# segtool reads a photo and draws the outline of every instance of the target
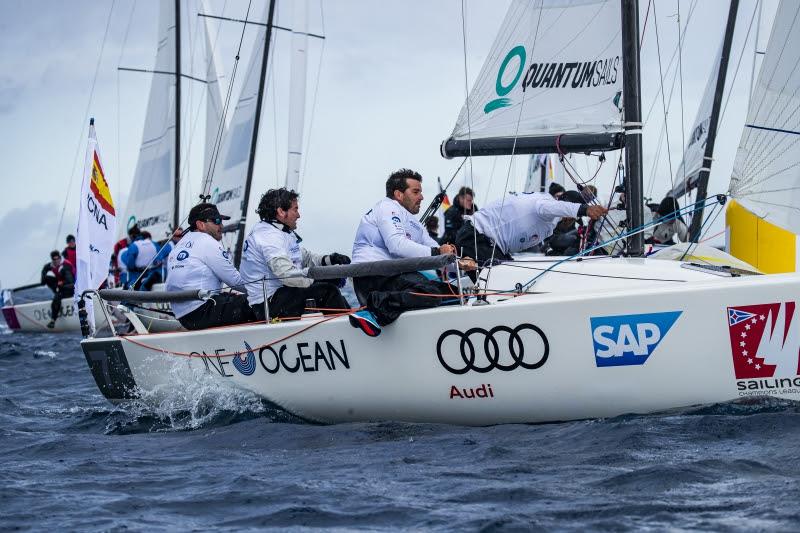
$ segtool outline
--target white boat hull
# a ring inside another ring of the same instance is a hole
[[[441,308],[406,313],[374,339],[351,327],[346,316],[324,321],[316,319],[272,325],[258,324],[187,333],[175,333],[83,341],[83,348],[100,390],[113,402],[139,396],[154,402],[181,393],[202,378],[249,391],[301,417],[320,422],[395,420],[476,425],[554,421],[653,412],[677,407],[726,401],[755,394],[800,400],[798,357],[800,341],[800,275],[720,278],[703,274],[703,281],[621,286],[617,278],[609,278],[610,288],[578,291],[527,295],[491,305]],[[762,320],[756,312],[752,337],[744,343],[768,358],[748,364],[738,340],[731,339],[750,322],[731,325],[730,316],[747,317],[748,310],[770,309]],[[788,324],[785,336],[763,325],[770,320]],[[672,277],[699,275],[672,262]],[[755,364],[775,363],[755,371]]]

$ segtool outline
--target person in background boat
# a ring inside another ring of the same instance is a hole
[[[130,243],[139,237],[140,231],[137,225],[134,225],[126,231],[128,236],[115,243],[111,259],[111,267],[114,273],[114,281],[117,286],[127,287],[128,281],[128,276],[127,267],[124,262],[122,255],[127,249]]]
[[[230,260],[230,254],[221,245],[223,221],[231,218],[220,214],[215,203],[199,203],[191,209],[188,219],[189,228],[171,251],[167,260],[169,271],[166,282],[166,290],[170,292],[200,289],[215,292],[207,301],[171,301],[172,312],[184,328],[190,330],[252,322],[255,318],[245,296],[239,293],[221,291],[224,283],[230,288],[242,290],[245,282]]]
[[[435,215],[431,215],[425,222],[425,227],[428,234],[432,239],[440,243],[445,241],[439,239],[438,235],[439,225],[439,218]]]
[[[655,227],[653,231],[652,242],[657,244],[672,245],[676,244],[674,240],[675,235],[682,242],[687,242],[689,238],[689,231],[680,214],[679,215],[680,206],[675,198],[667,196],[660,203],[656,211],[655,216],[662,220]]]
[[[68,262],[73,266],[73,271],[77,271],[76,241],[76,239],[72,234],[66,236],[66,247],[62,252],[62,256],[63,260]]]
[[[257,318],[264,321],[268,311],[270,318],[281,318],[298,317],[305,312],[307,303],[314,302],[310,307],[318,307],[327,315],[351,308],[335,284],[327,281],[316,281],[306,276],[309,266],[350,264],[351,260],[348,256],[336,253],[325,255],[315,254],[300,246],[301,239],[295,232],[300,215],[298,201],[299,195],[295,191],[281,188],[269,190],[262,195],[256,212],[261,220],[253,228],[246,238],[242,257],[241,272],[246,284],[248,300]],[[265,311],[265,295],[268,307]]]
[[[548,188],[548,192],[552,197],[559,200],[561,196],[566,190],[562,185],[556,182],[552,182]]]
[[[168,257],[175,245],[179,242],[183,235],[183,230],[179,226],[172,234],[170,238],[159,244],[159,251],[154,261],[154,265],[158,265],[161,276],[161,281],[165,281],[167,276],[168,262]]]
[[[124,263],[127,268],[130,288],[137,290],[150,290],[152,284],[160,280],[160,276],[158,272],[161,268],[156,268],[153,263],[158,252],[158,246],[152,241],[151,234],[147,231],[142,231],[129,245],[122,256]]]
[[[387,194],[363,216],[357,230],[353,247],[353,263],[360,263],[394,259],[432,256],[456,253],[453,244],[440,244],[429,236],[422,224],[412,216],[419,212],[422,199],[422,176],[413,170],[401,169],[389,175],[385,188]],[[389,276],[370,276],[354,278],[354,286],[357,297],[368,308],[350,315],[351,324],[371,336],[380,335],[381,327],[392,323],[406,310],[430,308],[441,305],[446,295],[455,295],[452,285],[429,279],[418,271]]]
[[[511,254],[533,247],[552,234],[558,223],[564,217],[575,218],[587,216],[594,220],[598,219],[608,212],[607,208],[597,205],[588,205],[577,191],[563,192],[558,201],[548,193],[529,193],[503,197],[492,202],[476,213],[470,221],[466,222],[457,235],[456,244],[462,255],[475,258],[480,267],[499,261],[514,260]]]
[[[62,299],[72,297],[74,294],[75,273],[72,264],[62,259],[61,253],[57,250],[53,250],[50,254],[51,260],[44,265],[41,274],[41,283],[46,285],[53,291],[54,295],[51,304],[51,319],[46,326],[51,329],[55,327],[55,323],[59,316],[62,304]]]
[[[451,207],[446,210],[444,214],[444,220],[445,230],[441,240],[438,242],[447,243],[451,243],[455,242],[456,236],[465,221],[469,219],[478,209],[474,202],[474,194],[472,189],[468,187],[461,187],[458,192]]]

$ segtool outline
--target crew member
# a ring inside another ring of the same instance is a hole
[[[166,279],[168,264],[168,257],[175,245],[179,242],[183,235],[183,230],[179,226],[172,234],[170,238],[159,244],[159,250],[153,262],[154,266],[158,267],[161,279],[160,281],[164,281]]]
[[[298,202],[299,195],[294,191],[281,188],[269,190],[262,196],[256,211],[261,220],[255,225],[246,239],[242,259],[241,272],[247,288],[248,300],[257,318],[263,321],[268,313],[271,318],[299,317],[306,309],[307,302],[329,314],[349,309],[349,305],[334,283],[323,281],[315,281],[305,275],[309,266],[349,264],[351,259],[345,255],[336,253],[325,255],[315,254],[298,245],[302,240],[295,232],[300,216]],[[266,293],[268,309],[264,307]]]
[[[511,254],[533,247],[552,234],[558,223],[564,217],[573,218],[589,216],[593,221],[607,213],[607,208],[597,205],[587,205],[576,190],[561,194],[560,201],[545,193],[529,193],[504,197],[492,202],[476,213],[470,221],[466,222],[457,235],[456,244],[464,256],[474,257],[480,266],[493,261],[513,260]]]
[[[76,239],[72,234],[66,236],[66,247],[62,252],[62,256],[63,260],[70,263],[75,273],[77,269],[76,241]]]
[[[444,241],[440,241],[438,236],[439,224],[439,218],[435,215],[430,215],[425,221],[425,227],[428,234],[432,239],[438,242],[446,242]]]
[[[679,212],[680,206],[675,198],[667,196],[660,203],[656,211],[656,215],[661,222],[656,225],[653,231],[652,242],[668,245],[672,245],[676,244],[673,237],[677,236],[681,243],[689,241],[689,231]]]
[[[46,326],[51,329],[55,327],[55,323],[59,316],[62,304],[62,299],[74,296],[74,284],[75,282],[73,266],[68,262],[62,260],[62,256],[58,250],[53,250],[50,255],[51,261],[45,264],[41,273],[41,283],[46,285],[53,291],[54,295],[51,304],[51,319]]]
[[[456,235],[465,222],[478,210],[474,203],[474,194],[472,189],[468,187],[461,187],[458,193],[454,199],[453,205],[444,212],[444,219],[445,231],[440,242],[445,243],[455,243]]]
[[[223,220],[229,220],[229,216],[220,215],[216,205],[209,203],[200,203],[191,209],[188,220],[189,229],[174,247],[168,258],[169,272],[166,284],[166,291],[196,290],[200,289],[218,292],[206,301],[171,301],[173,313],[180,323],[187,329],[192,330],[250,322],[255,319],[244,295],[231,292],[219,292],[226,283],[228,287],[241,289],[244,283],[239,273],[230,260],[230,254],[221,246]]]
[[[126,253],[128,246],[140,235],[140,231],[137,225],[134,225],[127,230],[127,237],[120,239],[114,246],[111,258],[111,267],[114,273],[115,283],[118,286],[128,287],[128,274],[127,267],[122,256]]]
[[[147,231],[143,231],[139,236],[130,243],[123,259],[128,271],[129,279],[133,289],[149,290],[155,281],[149,282],[149,278],[161,278],[157,274],[153,274],[159,269],[154,268],[153,263],[158,252],[158,248],[151,238],[151,234]],[[144,281],[148,281],[149,285],[145,285]]]
[[[353,250],[353,262],[358,263],[456,253],[452,244],[440,245],[428,235],[424,227],[412,215],[419,213],[422,200],[422,176],[416,171],[401,169],[389,176],[386,185],[386,196],[363,216],[357,230]],[[438,295],[456,295],[451,285],[426,278],[419,271],[389,276],[371,276],[354,278],[354,285],[357,295],[368,308],[350,316],[351,323],[372,337],[380,334],[380,328],[393,322],[406,310],[429,308],[439,306],[444,300]]]

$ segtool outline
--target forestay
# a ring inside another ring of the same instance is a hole
[[[145,120],[141,147],[123,223],[118,225],[119,233],[123,235],[135,223],[142,230],[150,231],[156,241],[169,236],[173,213],[174,184],[173,175],[175,152],[174,134],[175,128],[175,76],[170,74],[175,71],[175,7],[173,2],[160,2],[158,46],[154,70],[160,72],[153,75]]]
[[[800,212],[797,207],[800,203],[800,67],[800,3],[793,1],[782,1],[779,7],[758,79],[754,88],[746,123],[735,161],[730,187],[730,192],[744,207],[767,221],[795,234],[800,234]]]
[[[621,112],[622,70],[620,0],[542,0],[533,2],[517,0],[512,3],[486,61],[461,112],[449,141],[474,141],[509,138],[518,139],[555,136],[565,134],[608,134],[622,132]],[[443,154],[456,155],[443,146]]]

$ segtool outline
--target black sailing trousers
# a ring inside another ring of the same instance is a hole
[[[282,318],[299,317],[305,312],[307,300],[314,299],[314,308],[321,308],[323,314],[334,314],[351,308],[337,287],[332,283],[320,281],[316,281],[307,288],[283,286],[277,289],[269,299],[269,313],[271,318]],[[264,304],[257,304],[253,306],[253,311],[258,320],[265,320]]]
[[[430,280],[418,272],[413,272],[390,276],[367,276],[354,279],[354,287],[359,298],[375,316],[379,324],[383,326],[392,323],[405,311],[409,310],[431,308],[447,303],[456,303],[451,300],[434,295],[452,295],[457,303],[458,296],[452,286],[446,283]],[[429,294],[434,296],[423,296],[411,293]]]
[[[256,318],[244,295],[232,293],[221,293],[213,296],[201,306],[178,319],[183,327],[189,330],[198,330],[213,327],[232,325],[256,321]]]

